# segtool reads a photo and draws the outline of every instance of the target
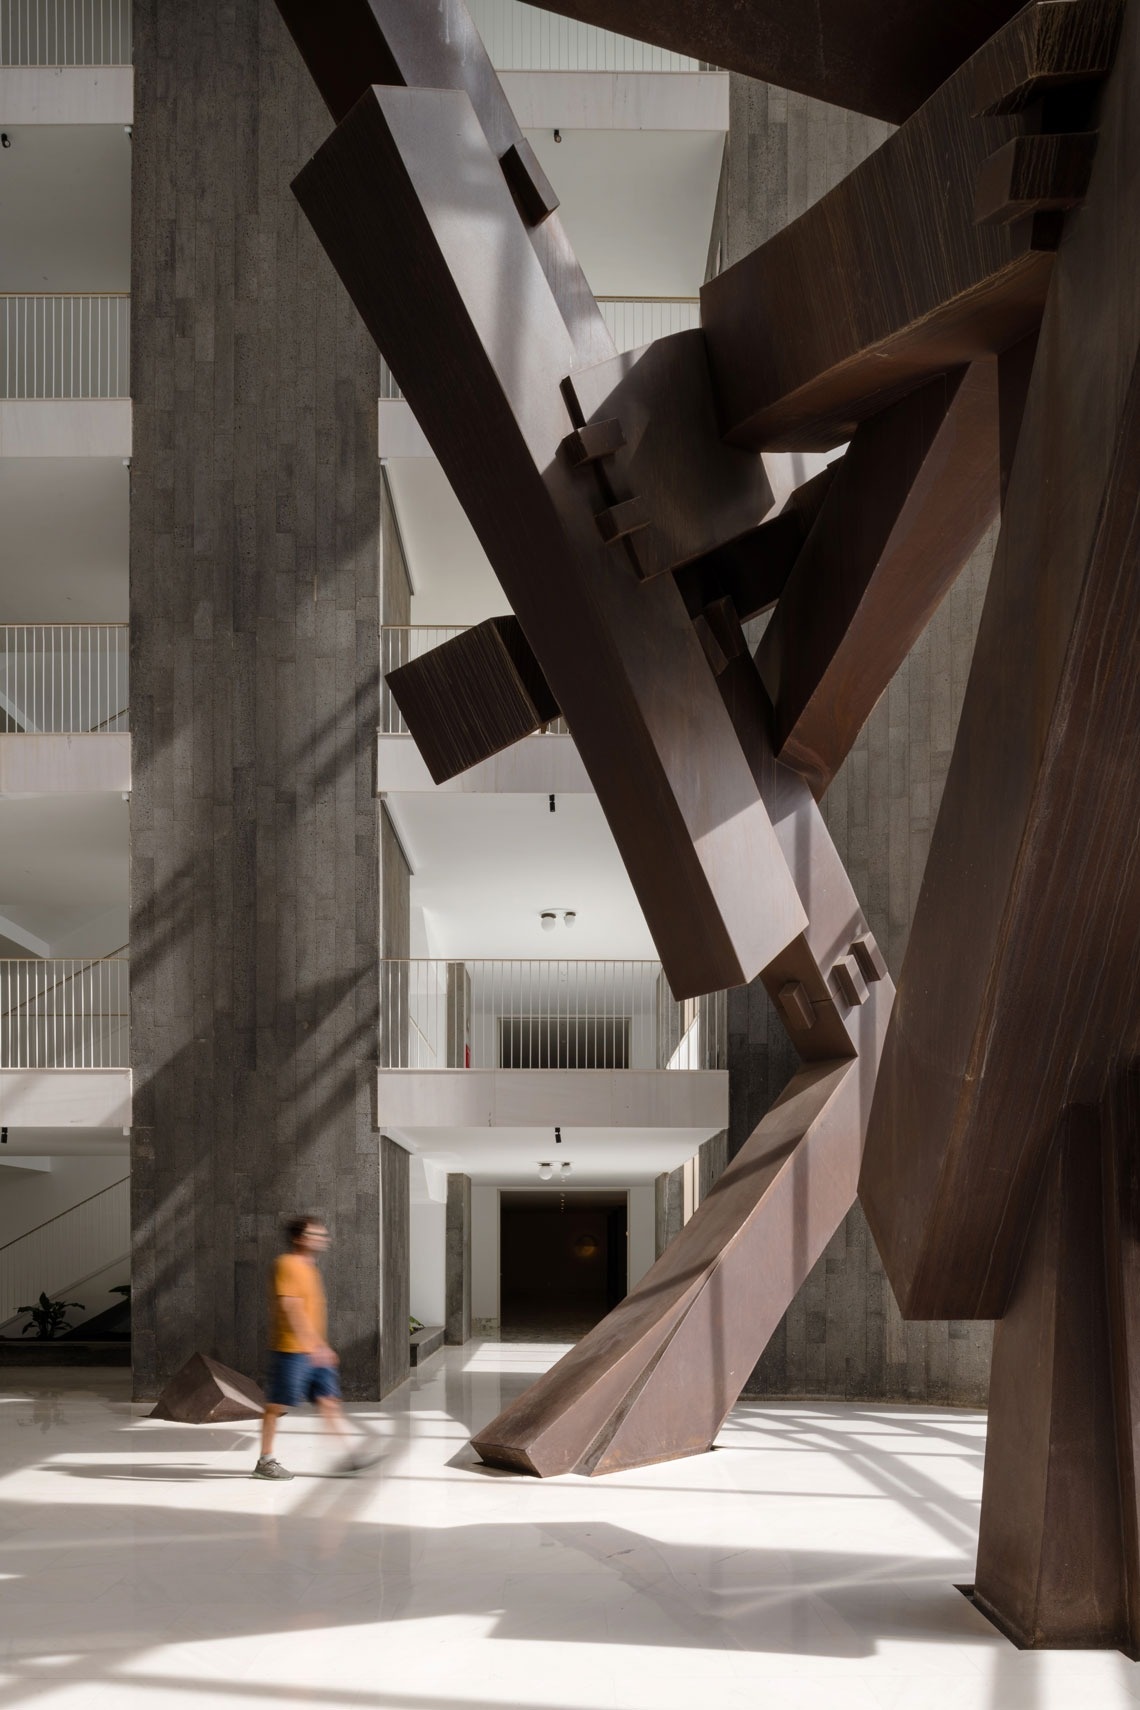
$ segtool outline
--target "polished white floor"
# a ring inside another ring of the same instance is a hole
[[[281,1486],[250,1481],[253,1427],[189,1428],[148,1420],[116,1372],[90,1385],[70,1373],[13,1374],[0,1383],[0,1707],[28,1705],[49,1710],[368,1706],[375,1710],[767,1710],[1106,1710],[1140,1703],[1140,1668],[1111,1653],[1020,1654],[999,1637],[954,1588],[972,1578],[985,1419],[962,1411],[789,1403],[738,1407],[712,1455],[604,1480],[531,1481],[476,1469],[467,1436],[555,1355],[553,1348],[485,1344],[449,1351],[382,1408],[356,1409],[384,1439],[388,1454],[374,1473],[352,1482],[321,1477],[330,1457],[310,1418],[289,1418],[280,1450],[299,1478]]]

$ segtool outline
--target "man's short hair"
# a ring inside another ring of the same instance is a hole
[[[294,1246],[312,1225],[323,1225],[323,1220],[314,1214],[307,1214],[290,1218],[285,1225],[285,1233],[290,1244]]]

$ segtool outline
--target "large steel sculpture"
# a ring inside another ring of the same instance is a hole
[[[338,127],[294,185],[302,205],[393,370],[481,539],[518,619],[486,626],[394,674],[391,682],[437,780],[490,755],[561,711],[568,720],[679,997],[762,977],[802,1057],[801,1069],[683,1232],[624,1303],[475,1440],[485,1461],[535,1473],[604,1472],[707,1449],[789,1301],[859,1192],[904,1315],[999,1318],[976,1596],[1019,1643],[1140,1645],[1140,1173],[1136,1166],[1140,755],[1140,0],[960,0],[743,0],[556,0],[552,8],[899,122],[890,140],[808,213],[703,289],[702,327],[619,357],[559,225],[555,199],[505,99],[461,0],[278,0]],[[878,698],[1001,503],[1002,530],[950,775],[897,997],[816,805]],[[791,493],[787,451],[850,445],[841,463]],[[741,623],[772,611],[754,657]]]

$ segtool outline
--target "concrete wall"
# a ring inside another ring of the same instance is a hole
[[[628,1191],[628,1284],[631,1289],[651,1267],[657,1257],[655,1238],[656,1194],[655,1184],[651,1182],[633,1186]]]
[[[385,1395],[407,1379],[410,1368],[410,1220],[409,1153],[387,1136],[380,1136],[381,1275],[380,1395]]]
[[[951,752],[992,556],[992,538],[980,549],[897,675],[823,803],[824,816],[895,977],[900,970]],[[860,1209],[854,1208],[776,1333],[747,1387],[750,1393],[878,1397],[969,1403],[984,1401],[988,1382],[990,1325],[902,1322]],[[738,259],[807,208],[890,133],[882,123],[734,76],[731,89],[731,129],[710,252],[710,270]],[[730,1149],[734,1155],[795,1070],[797,1058],[759,983],[729,998]]]
[[[469,1177],[461,1173],[448,1173],[445,1227],[445,1340],[450,1345],[462,1345],[470,1339],[472,1332],[472,1185]]]
[[[410,1213],[410,1313],[426,1325],[444,1325],[446,1321],[446,1236],[447,1208],[443,1202],[412,1202]]]
[[[375,1397],[381,1388],[381,1222],[379,1146],[372,1124],[377,1027],[378,809],[373,793],[373,748],[378,715],[380,470],[375,448],[379,356],[296,205],[289,182],[332,125],[271,0],[139,0],[134,15],[132,350],[135,448],[131,479],[132,795],[132,983],[135,1386],[146,1397],[197,1348],[252,1374],[265,1355],[265,1279],[286,1215],[308,1210],[327,1218],[333,1239],[326,1268],[332,1336],[350,1397]]]

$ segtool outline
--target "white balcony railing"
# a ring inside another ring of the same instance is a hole
[[[415,626],[383,626],[381,633],[382,678],[381,687],[381,734],[406,736],[410,733],[386,680],[387,673],[427,653],[446,642],[466,632],[470,626],[419,625]],[[550,722],[539,734],[548,735],[566,735],[568,728],[564,720],[560,718]]]
[[[673,998],[659,963],[650,961],[426,959],[381,962],[381,1069],[660,1070],[724,1068],[726,1058],[726,1008],[723,994],[680,1002]]]
[[[125,294],[66,295],[0,294],[0,398],[45,400],[68,399],[123,399],[130,395],[129,335],[131,298]]]
[[[129,66],[132,58],[132,0],[0,0],[0,65],[14,67],[46,67]]]
[[[98,734],[128,730],[129,630],[126,624],[52,624],[48,625],[0,625],[0,732],[27,734],[68,733]]]
[[[0,960],[0,1069],[100,1069],[129,1067],[129,963],[124,957],[98,959]]]
[[[9,1322],[24,1304],[36,1301],[41,1290],[55,1295],[84,1281],[130,1254],[130,1180],[126,1176],[0,1248],[0,1325]]]
[[[500,71],[533,70],[652,72],[688,72],[711,69],[704,63],[610,31],[562,17],[518,0],[468,0],[469,10],[495,68]]]
[[[700,326],[700,303],[697,297],[675,299],[650,297],[604,297],[598,299],[599,307],[620,353],[634,350],[656,339]]]

